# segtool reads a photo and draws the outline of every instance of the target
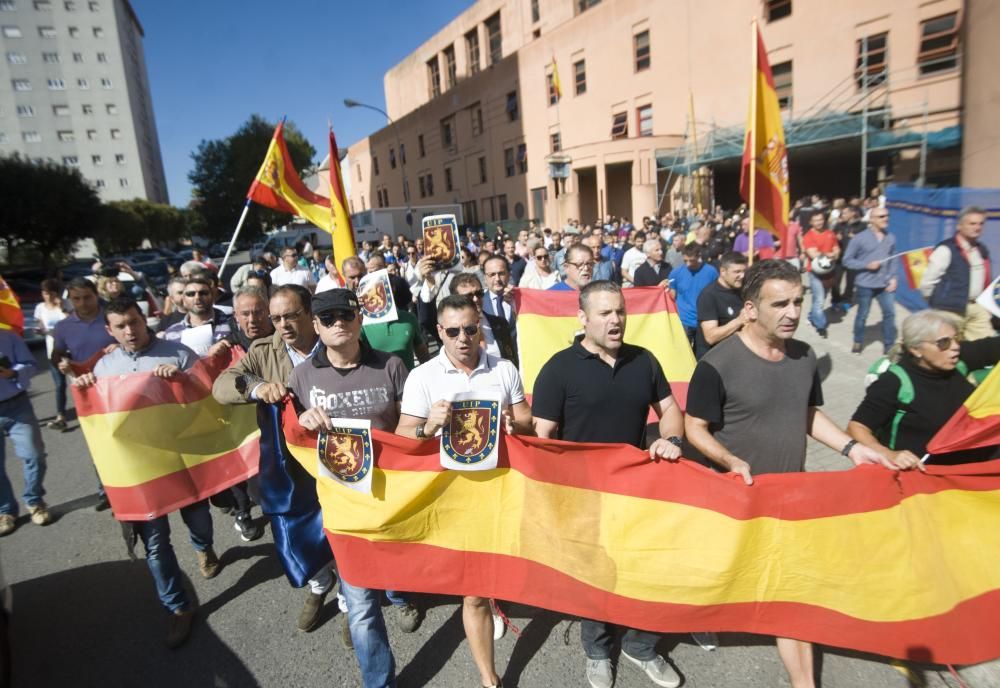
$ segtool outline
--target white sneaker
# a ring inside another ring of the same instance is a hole
[[[718,648],[718,637],[716,633],[712,632],[696,632],[691,634],[693,639],[704,651],[712,651]]]
[[[612,688],[614,682],[614,678],[610,659],[596,660],[588,659],[586,666],[586,677],[591,688]]]
[[[642,661],[628,655],[625,651],[620,654],[641,669],[653,683],[664,688],[677,688],[681,683],[681,678],[671,666],[662,656],[658,654],[651,660]]]
[[[503,620],[502,617],[497,614],[492,614],[493,622],[493,640],[499,640],[506,634],[506,625]]]

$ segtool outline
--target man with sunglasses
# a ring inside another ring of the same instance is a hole
[[[581,290],[592,281],[595,262],[591,248],[581,243],[575,243],[567,249],[566,258],[563,264],[566,273],[564,281],[555,283],[549,290]]]
[[[873,299],[878,302],[882,313],[882,339],[886,353],[894,345],[897,334],[895,322],[895,301],[894,294],[897,284],[898,257],[892,257],[895,253],[895,236],[888,232],[889,212],[885,207],[875,207],[869,215],[869,227],[856,235],[849,243],[843,259],[843,266],[856,272],[855,281],[855,295],[858,307],[854,323],[852,353],[861,354],[864,344],[864,333],[867,319]]]
[[[282,286],[288,284],[293,284],[304,287],[314,292],[316,286],[316,282],[311,271],[299,265],[298,260],[299,256],[298,251],[295,247],[285,247],[281,253],[281,264],[271,271],[271,281],[276,286]]]
[[[518,361],[515,340],[507,322],[503,317],[491,315],[484,311],[484,298],[485,292],[476,276],[469,274],[460,274],[455,277],[452,287],[454,294],[467,297],[475,304],[480,313],[480,319],[481,345],[486,352],[494,356],[511,361],[517,367]]]
[[[408,371],[399,356],[373,349],[361,336],[362,320],[358,297],[350,289],[335,289],[318,294],[313,301],[313,325],[322,341],[313,357],[292,371],[289,388],[295,395],[300,424],[312,431],[332,429],[332,418],[370,419],[372,429],[393,431],[399,421],[401,400]],[[363,588],[341,579],[341,591],[346,599],[348,628],[361,671],[363,685],[367,687],[392,686],[395,681],[395,665],[381,609],[382,591]],[[420,610],[394,593],[389,593],[389,599],[397,610],[400,630],[410,633],[420,624]]]
[[[166,328],[162,334],[163,339],[188,344],[200,356],[213,355],[230,346],[226,339],[232,333],[227,313],[214,306],[217,291],[214,280],[204,275],[196,274],[187,278],[184,287],[183,297],[186,313],[182,320]],[[203,341],[194,341],[185,331],[205,325],[210,325],[210,336]]]
[[[514,364],[487,353],[480,345],[481,334],[479,309],[468,297],[454,294],[441,301],[438,310],[438,329],[443,345],[439,355],[414,369],[407,380],[403,394],[400,421],[395,433],[409,437],[424,438],[435,436],[450,420],[452,399],[460,392],[481,392],[501,399],[501,411],[507,431],[522,434],[533,434],[531,411],[525,399],[522,382]],[[500,686],[500,681],[494,663],[495,622],[488,599],[466,596],[463,601],[463,623],[471,652],[483,686]]]

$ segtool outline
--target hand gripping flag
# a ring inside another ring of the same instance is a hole
[[[266,207],[300,216],[322,229],[332,233],[332,222],[330,199],[314,193],[305,186],[295,169],[283,137],[283,120],[277,126],[261,167],[248,193],[248,199]],[[331,159],[331,165],[335,165],[335,160]]]
[[[785,242],[788,224],[789,208],[789,180],[787,154],[780,109],[773,77],[760,31],[755,24],[756,48],[756,64],[753,77],[755,84],[751,90],[751,100],[741,168],[740,194],[755,210],[752,227],[766,229],[777,238]],[[755,199],[751,199],[750,174],[755,175]]]
[[[0,328],[14,331],[18,336],[23,336],[24,322],[24,315],[19,302],[14,292],[4,280],[0,276]]]
[[[995,367],[955,413],[935,435],[927,445],[927,451],[933,455],[986,447],[1000,444],[1000,367]]]
[[[330,146],[329,161],[330,204],[332,221],[333,249],[335,264],[339,270],[346,258],[356,256],[356,245],[352,226],[348,210],[346,196],[340,164],[339,151],[333,131],[331,126],[329,130],[329,142]]]
[[[323,477],[316,480],[325,528],[343,578],[360,587],[497,598],[653,632],[730,631],[789,637],[922,662],[974,663],[1000,656],[1000,569],[995,564],[1000,545],[1000,461],[898,473],[871,466],[840,472],[761,475],[750,488],[734,475],[721,475],[690,462],[651,464],[646,453],[628,445],[584,444],[504,435],[497,469],[475,473],[442,470],[437,439],[421,442],[373,430],[374,470],[371,495],[357,493]],[[293,411],[285,410],[284,425],[288,448],[305,469],[316,472],[316,436],[301,429]]]

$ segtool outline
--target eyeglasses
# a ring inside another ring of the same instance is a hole
[[[595,261],[590,261],[578,263],[568,261],[564,261],[566,265],[570,265],[580,270],[588,269],[592,270],[595,265]]]
[[[260,278],[268,277],[269,273],[267,270],[259,269],[254,271],[250,274]]]
[[[210,292],[206,290],[201,290],[197,291],[186,291],[182,293],[186,297],[195,297],[197,296],[206,297],[210,295]]]
[[[284,320],[292,321],[298,318],[303,314],[304,310],[301,309],[292,313],[272,315],[268,319],[275,325],[279,325]]]
[[[943,337],[933,340],[925,340],[926,343],[934,344],[939,351],[945,351],[951,348],[953,344],[958,344],[961,340],[959,335],[953,336]]]
[[[459,295],[464,296],[473,298],[482,299],[484,295],[484,290],[479,290],[473,291],[462,294]]]
[[[461,332],[464,332],[467,337],[474,337],[479,331],[479,324],[471,324],[461,327],[454,327],[444,328],[444,332],[448,338],[453,339],[457,338]]]
[[[535,259],[538,260],[550,260],[550,256],[546,252],[545,254],[541,254],[535,255]]]
[[[321,314],[317,314],[317,318],[322,326],[327,327],[331,327],[336,321],[349,322],[354,321],[357,316],[356,311],[345,309],[343,310],[336,310],[325,312]]]

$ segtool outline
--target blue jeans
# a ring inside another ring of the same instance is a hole
[[[882,314],[882,322],[883,342],[887,351],[895,342],[897,334],[894,309],[895,302],[894,293],[888,291],[884,288],[872,288],[855,285],[855,299],[858,305],[853,331],[854,342],[861,345],[864,340],[864,333],[866,322],[871,307],[872,299],[877,300]]]
[[[50,373],[53,379],[55,388],[55,396],[57,412],[58,416],[65,417],[67,408],[67,385],[66,376],[54,366],[50,366]]]
[[[822,280],[809,271],[808,277],[812,298],[811,309],[809,319],[812,325],[819,330],[823,330],[827,328],[828,324],[824,309],[826,293]]]
[[[190,603],[183,585],[182,574],[173,548],[170,542],[170,527],[167,514],[150,521],[131,522],[146,549],[147,564],[154,581],[160,602],[168,612],[173,613],[188,608]],[[204,551],[212,545],[213,537],[212,521],[208,501],[204,500],[181,509],[181,516],[188,528],[192,545],[196,551]]]
[[[34,413],[28,394],[25,392],[7,400],[0,402],[0,431],[9,436],[13,444],[16,453],[23,463],[24,484],[23,499],[29,507],[41,502],[44,495],[43,479],[46,471],[45,451],[37,419]],[[18,505],[5,467],[6,449],[5,443],[0,437],[0,514],[18,515]]]
[[[367,688],[382,688],[388,686],[395,686],[395,665],[381,608],[382,591],[353,586],[341,577],[340,591],[346,597],[349,628],[355,651],[360,667],[363,685]]]

